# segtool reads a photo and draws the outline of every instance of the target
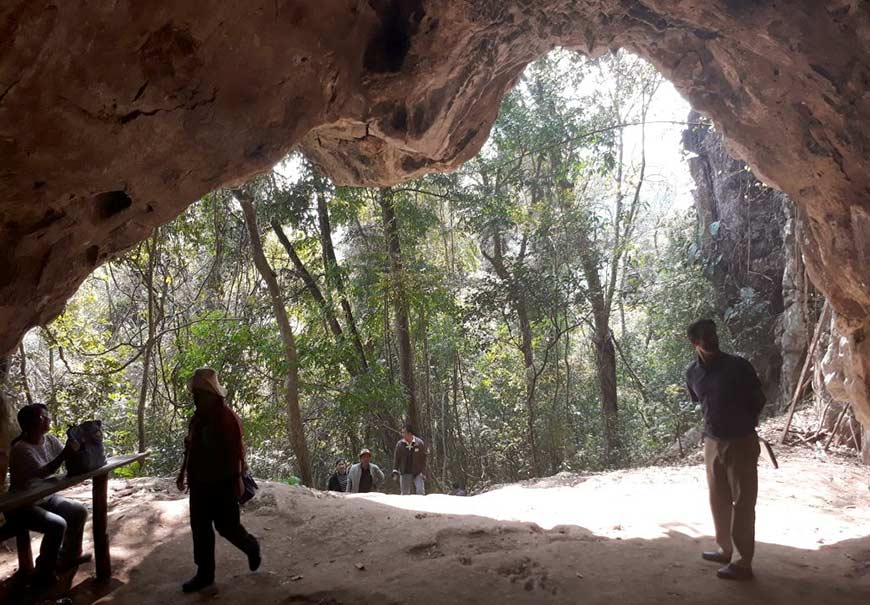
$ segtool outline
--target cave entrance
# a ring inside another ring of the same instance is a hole
[[[255,106],[252,97],[266,98],[270,95],[256,95],[257,63],[251,60],[244,84],[250,88],[246,92],[207,85],[208,78],[188,78],[196,81],[196,89],[161,97],[160,80],[209,71],[197,55],[197,45],[213,38],[195,35],[180,27],[161,27],[158,33],[136,37],[136,49],[145,48],[142,59],[154,85],[137,77],[123,80],[134,87],[134,94],[123,96],[132,103],[143,98],[149,107],[115,113],[115,106],[101,105],[110,95],[95,95],[93,100],[84,101],[85,95],[56,96],[68,106],[67,127],[78,129],[85,120],[95,140],[108,140],[95,134],[104,131],[118,141],[118,148],[135,151],[133,162],[121,151],[114,157],[89,155],[87,144],[82,155],[70,154],[72,164],[89,165],[94,171],[71,178],[61,175],[56,179],[30,178],[37,172],[33,150],[13,148],[8,175],[23,175],[26,187],[15,181],[10,204],[21,204],[20,191],[39,198],[30,210],[3,223],[9,234],[10,257],[21,261],[13,272],[4,273],[2,285],[13,295],[3,298],[15,304],[4,305],[1,317],[10,319],[4,335],[9,350],[27,325],[53,317],[85,273],[102,258],[148,237],[150,227],[168,221],[186,201],[225,181],[232,174],[250,174],[265,167],[285,151],[289,141],[302,141],[328,171],[347,181],[378,183],[392,182],[436,168],[454,167],[458,157],[479,144],[494,115],[494,99],[498,99],[517,73],[511,69],[496,69],[506,64],[516,67],[554,44],[557,39],[593,49],[599,44],[588,30],[583,41],[543,16],[540,30],[524,26],[512,39],[522,38],[531,30],[539,41],[515,55],[510,53],[462,74],[461,78],[440,74],[445,79],[461,80],[461,85],[445,92],[427,89],[424,99],[409,92],[415,87],[402,85],[403,70],[424,55],[419,48],[439,32],[435,8],[427,14],[418,3],[408,14],[389,9],[390,18],[379,19],[378,35],[364,36],[369,41],[380,41],[382,48],[395,49],[402,57],[383,57],[383,53],[366,53],[364,68],[371,70],[360,87],[372,86],[359,95],[371,94],[372,104],[338,100],[347,71],[323,69],[319,59],[311,60],[313,74],[334,73],[333,83],[322,91],[319,77],[308,77],[310,87],[300,91],[289,109],[285,98],[277,107],[258,107],[264,111],[249,111],[247,115],[264,116],[261,124],[256,117],[236,128],[237,139],[228,135],[235,122],[226,118],[239,114],[239,106]],[[809,230],[805,244],[811,272],[836,306],[838,325],[844,332],[836,344],[845,359],[842,375],[852,378],[838,396],[853,401],[857,409],[865,409],[867,384],[863,370],[868,358],[864,333],[866,323],[866,293],[863,288],[867,253],[862,237],[868,216],[863,206],[854,200],[865,200],[861,187],[866,179],[866,163],[855,149],[862,149],[862,143],[844,135],[840,117],[862,115],[861,93],[850,90],[860,78],[848,74],[862,72],[860,62],[839,60],[864,46],[856,42],[858,28],[843,29],[842,22],[865,17],[851,4],[840,7],[801,7],[788,16],[742,2],[719,3],[708,13],[692,16],[681,15],[682,7],[676,5],[660,14],[638,6],[614,19],[612,14],[571,16],[589,24],[589,30],[598,31],[656,61],[701,109],[715,116],[724,133],[740,144],[739,151],[772,181],[784,186],[793,194],[806,215]],[[512,241],[503,232],[512,226],[501,220],[500,212],[513,222],[538,210],[515,212],[496,204],[486,210],[498,219],[482,226],[487,230],[485,251],[496,277],[506,283],[516,279],[510,275],[510,268],[517,266],[513,259],[505,264],[504,256],[515,256],[524,249],[522,233]],[[197,322],[197,343],[231,343],[222,352],[232,357],[237,350],[269,344],[267,331],[234,332],[230,339],[222,327],[225,317]],[[154,308],[179,282],[154,264],[147,292],[150,324],[162,312]],[[183,394],[179,374],[150,378],[143,371],[141,393],[156,393],[174,406]],[[282,386],[273,373],[268,373],[272,410],[261,419],[261,430],[283,437],[278,402]],[[238,208],[230,198],[217,196],[205,201],[211,210],[198,219],[214,222],[216,233],[223,218],[231,223]],[[200,271],[211,281],[207,287],[237,292],[242,301],[253,279],[225,280],[225,272]],[[177,158],[164,157],[160,165],[165,167],[158,178],[138,178],[143,166],[155,165],[154,153],[179,142]],[[54,129],[31,128],[31,120],[20,120],[35,132],[49,132],[53,140],[59,140],[58,155],[71,151],[62,145],[81,145],[81,138],[61,136],[64,128],[54,123]],[[527,462],[534,469],[543,469],[563,463],[548,442],[543,442],[538,459]],[[746,275],[755,269],[752,264],[760,247],[770,246],[770,238],[753,239],[751,227],[747,232]],[[718,216],[704,224],[703,237],[722,238],[728,235],[729,223]],[[93,243],[91,216],[112,221],[114,227],[100,243]],[[630,359],[630,355],[609,344],[613,339],[607,334],[596,343],[596,354]],[[150,263],[157,250],[168,243],[155,236],[140,250],[136,262]],[[449,402],[460,408],[460,388],[445,392],[441,403],[442,423],[450,413]],[[305,99],[325,95],[317,106],[334,108],[309,120],[306,116]],[[536,432],[541,429],[533,420],[526,426],[512,427],[511,437],[537,439]],[[28,89],[26,80],[21,86],[17,80],[3,92],[8,103],[21,103],[20,91]],[[102,397],[106,385],[100,384],[98,389],[82,390],[66,402],[73,406],[91,396]],[[554,179],[541,187],[577,193],[577,181]],[[283,206],[292,212],[307,192],[284,190]],[[191,137],[190,133],[207,131],[212,124],[225,124],[220,140]],[[421,286],[411,292],[420,296],[437,291],[434,282],[408,280],[408,285]],[[750,310],[760,297],[740,287],[740,303]],[[394,189],[407,199],[433,192],[412,191],[409,186],[397,185]],[[103,273],[103,290],[115,287],[122,293],[124,284],[115,283],[112,273]],[[473,17],[496,21],[503,16],[497,6]],[[788,25],[810,21],[815,36],[800,36],[801,31]],[[52,347],[67,346],[67,341],[56,341],[47,347],[49,365],[70,360],[52,357]],[[751,27],[728,27],[736,12],[754,11],[752,20],[741,14],[739,22]],[[93,374],[110,375],[121,367],[113,361],[97,369]],[[550,268],[538,263],[523,271],[524,276],[544,274]],[[461,387],[463,365],[453,363],[453,384]],[[37,28],[40,38],[50,38],[51,20],[46,20]],[[66,326],[74,336],[87,335],[88,324]],[[311,61],[308,53],[298,53],[291,62],[295,68]],[[385,406],[378,421],[395,420],[396,410]],[[349,217],[360,200],[349,198],[341,209]],[[228,161],[224,155],[225,139],[231,139],[236,155]],[[105,207],[95,214],[91,203],[86,214],[79,207],[84,199]],[[273,258],[282,253],[279,244],[267,242],[266,251]],[[627,376],[627,383],[637,382],[638,398],[642,401],[643,379]],[[463,98],[466,89],[484,89],[473,101]],[[185,166],[186,151],[198,158],[194,170]],[[301,273],[297,267],[284,263],[285,278]],[[589,214],[575,217],[581,224],[603,220]],[[420,68],[407,78],[429,77],[430,71]],[[197,272],[198,268],[177,262],[175,270]],[[236,391],[242,399],[252,385],[241,383]],[[280,460],[268,459],[278,473],[286,471]],[[359,105],[371,106],[371,115],[359,117]],[[382,196],[374,201],[386,214],[387,199]],[[508,307],[511,300],[491,299],[494,306]],[[380,284],[373,280],[361,286],[376,292]],[[385,78],[397,78],[392,89],[401,93],[383,93],[391,88]],[[368,3],[376,13],[390,3]],[[309,252],[319,246],[315,238],[305,242]],[[366,439],[388,441],[389,431],[386,437],[372,433]],[[274,341],[271,350],[260,351],[264,359],[275,355]],[[249,298],[232,308],[234,312],[246,309]],[[238,224],[226,230],[243,239]],[[422,101],[423,109],[435,109],[431,114],[418,109],[412,101]],[[58,207],[42,213],[50,198]],[[474,42],[463,39],[469,50],[479,51]],[[594,250],[595,241],[584,242],[584,251]],[[41,109],[37,103],[33,112],[22,110],[22,115],[32,116]],[[304,325],[297,316],[290,324],[297,329]],[[498,276],[500,260],[509,278]],[[431,317],[411,317],[425,326]],[[93,41],[94,52],[105,52],[98,41]],[[781,139],[767,136],[776,126]],[[339,255],[328,263],[345,261],[348,257]],[[617,266],[614,278],[628,274]],[[124,309],[113,308],[108,312],[123,315]],[[64,78],[43,78],[47,82],[61,82]],[[784,63],[792,68],[787,74],[780,69]],[[389,313],[386,303],[375,311]],[[371,343],[362,341],[363,356]],[[434,259],[437,254],[434,247],[426,251]],[[183,361],[192,365],[198,358],[193,356]],[[451,115],[440,124],[441,112]],[[365,17],[360,19],[360,29],[366,29]],[[295,14],[297,22],[304,21],[304,14]],[[526,568],[520,565],[516,575],[521,576]],[[498,368],[497,360],[489,360],[491,367]],[[436,138],[447,142],[441,145],[432,143]],[[346,87],[359,92],[352,81]],[[330,280],[328,265],[322,274]],[[196,217],[187,227],[195,230]],[[519,392],[529,387],[520,381]],[[589,159],[580,155],[575,161],[583,162]],[[435,187],[448,185],[435,179]],[[441,472],[445,477],[454,472],[450,469]],[[390,94],[402,96],[399,100],[388,98]],[[625,197],[630,197],[631,188],[626,186]],[[269,39],[269,32],[263,28],[262,36]],[[117,176],[130,175],[129,189],[125,178]],[[260,298],[260,309],[269,306]],[[25,301],[23,292],[29,292],[31,298]],[[565,419],[567,427],[577,419]],[[161,104],[169,97],[173,105]],[[147,98],[156,89],[157,98]],[[328,399],[322,396],[317,400],[321,404]],[[441,40],[448,49],[456,47]],[[157,346],[155,356],[164,354]],[[19,358],[27,359],[24,348]],[[31,73],[43,75],[37,67]],[[358,444],[347,438],[355,450]],[[63,47],[74,50],[75,43]],[[500,400],[492,398],[494,408]],[[718,175],[714,168],[708,176]],[[609,431],[605,417],[604,432]],[[142,140],[142,146],[130,144]],[[753,226],[759,222],[750,216]],[[83,359],[93,351],[84,351]],[[14,136],[3,140],[15,142]],[[150,336],[146,342],[157,342]],[[740,69],[751,64],[753,69]],[[96,334],[95,343],[103,336]],[[123,54],[123,45],[116,51]],[[592,257],[592,264],[601,260]],[[156,129],[148,125],[159,123]]]
[[[387,457],[400,419],[411,414],[395,384],[407,389],[399,331],[407,329],[410,359],[434,358],[430,346],[455,353],[412,371],[415,412],[434,444],[443,489],[498,470],[490,463],[450,460],[454,441],[473,433],[471,407],[508,403],[501,388],[519,405],[510,430],[528,455],[497,480],[552,474],[564,468],[610,467],[637,463],[658,448],[681,457],[691,447],[699,417],[681,389],[682,373],[691,354],[682,337],[687,324],[701,316],[720,319],[724,347],[748,357],[762,378],[771,415],[786,408],[798,383],[814,382],[821,418],[815,440],[824,442],[838,423],[838,443],[860,446],[861,427],[825,389],[820,371],[800,373],[824,300],[809,285],[797,244],[798,218],[787,196],[761,184],[742,162],[732,158],[711,123],[696,113],[650,63],[623,51],[592,60],[560,49],[531,65],[508,97],[480,154],[452,173],[431,175],[386,189],[335,187],[311,162],[294,153],[243,189],[259,204],[254,213],[282,304],[292,306],[288,324],[306,346],[299,369],[317,378],[300,389],[303,408],[334,406],[364,430],[346,435],[353,450],[374,445]],[[250,237],[239,190],[213,192],[124,257],[96,270],[57,321],[31,332],[13,356],[9,381],[20,405],[31,400],[54,401],[60,422],[75,422],[102,389],[112,398],[90,410],[117,424],[121,449],[156,447],[167,453],[153,468],[172,469],[185,401],[184,380],[196,363],[214,364],[231,385],[231,401],[263,418],[254,443],[267,444],[269,462],[257,471],[267,476],[291,475],[280,363],[269,316],[270,303],[249,255]],[[322,484],[337,446],[329,438],[314,449],[311,482]],[[459,355],[477,339],[513,384],[489,374],[479,355]],[[407,309],[399,309],[389,288],[395,267],[402,267]],[[395,253],[383,218],[388,209],[399,226]],[[452,325],[470,336],[446,338],[431,325]],[[333,426],[316,418],[308,433],[337,435]],[[652,439],[643,451],[629,452],[637,430]],[[134,202],[115,193],[105,197],[126,213]],[[377,402],[366,417],[358,402]],[[456,377],[430,369],[455,366]],[[393,324],[400,313],[408,326]]]

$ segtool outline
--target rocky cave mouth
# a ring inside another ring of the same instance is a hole
[[[790,6],[719,0],[703,4],[660,0],[585,2],[550,0],[542,3],[373,0],[326,7],[313,2],[218,7],[208,11],[192,6],[171,6],[152,12],[127,2],[116,11],[14,2],[0,13],[0,31],[5,32],[0,67],[0,153],[4,158],[0,181],[0,350],[11,352],[27,329],[52,319],[95,265],[135,244],[205,193],[266,170],[296,145],[338,183],[386,186],[429,171],[449,170],[473,155],[485,141],[502,97],[529,62],[560,45],[593,56],[621,46],[651,61],[700,112],[712,118],[734,152],[768,183],[790,195],[806,227],[800,242],[811,279],[834,309],[842,369],[840,395],[851,402],[864,427],[870,427],[870,324],[870,166],[865,150],[870,147],[870,54],[870,7],[860,2],[797,2]]]

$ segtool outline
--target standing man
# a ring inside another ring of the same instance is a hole
[[[425,495],[426,447],[424,441],[414,434],[412,424],[405,424],[402,429],[402,437],[397,443],[394,454],[394,469],[392,473],[394,477],[398,476],[400,483],[400,490],[402,495],[410,495],[413,484],[417,495]]]
[[[385,478],[383,471],[376,465],[371,462],[372,455],[369,449],[363,449],[360,453],[359,458],[360,462],[353,465],[347,475],[346,493],[369,493],[381,485]]]
[[[755,540],[755,510],[758,488],[757,464],[760,453],[759,439],[755,431],[761,411],[766,401],[757,375],[751,364],[743,358],[720,351],[715,322],[704,318],[689,326],[687,333],[698,358],[686,371],[686,383],[691,400],[700,403],[704,419],[705,456],[710,502],[719,550],[701,553],[704,560],[725,564],[717,572],[718,578],[736,580],[751,580]],[[732,562],[735,547],[739,556]]]
[[[341,458],[336,461],[335,472],[330,477],[328,483],[328,491],[339,492],[346,492],[348,478],[347,469],[347,461]]]

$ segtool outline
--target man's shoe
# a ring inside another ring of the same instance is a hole
[[[726,564],[730,563],[732,556],[731,554],[727,554],[721,551],[708,551],[702,553],[702,559],[707,561],[719,563]]]
[[[260,567],[261,563],[261,553],[259,544],[258,544],[253,552],[248,554],[248,558],[249,566],[250,571],[256,571]]]
[[[739,566],[735,564],[729,563],[717,571],[717,576],[722,579],[731,580],[743,581],[752,579],[754,576],[751,568],[747,567]]]
[[[198,575],[196,575],[182,585],[182,591],[185,593],[190,593],[197,592],[213,584],[215,580]]]
[[[73,558],[63,558],[59,560],[56,568],[58,573],[62,573],[86,563],[92,560],[92,555],[88,553],[86,554],[81,554]]]

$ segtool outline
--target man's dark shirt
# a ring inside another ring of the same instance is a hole
[[[370,467],[366,468],[361,467],[361,472],[359,484],[359,493],[370,493],[373,483],[373,479]]]
[[[331,491],[344,493],[346,491],[346,487],[348,479],[347,473],[343,474],[338,474],[340,473],[336,472],[330,477],[328,484],[328,490]]]
[[[188,481],[192,484],[212,484],[230,480],[239,475],[240,461],[244,454],[241,423],[237,415],[228,408],[222,406],[211,415],[195,414],[190,423],[190,444],[188,452],[187,471]]]
[[[758,423],[760,413],[766,401],[756,372],[748,361],[738,356],[720,352],[712,362],[706,366],[698,359],[687,368],[686,375],[687,388],[692,401],[700,402],[705,424],[704,435],[720,439],[732,439],[746,436],[753,433]]]

